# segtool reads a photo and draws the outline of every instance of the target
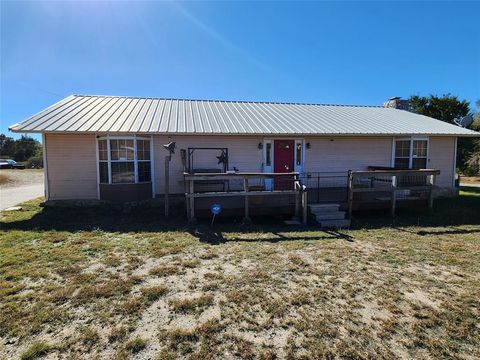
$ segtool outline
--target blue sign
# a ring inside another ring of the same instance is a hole
[[[216,204],[212,204],[210,208],[213,215],[218,215],[221,211],[221,206],[222,205],[214,203]]]

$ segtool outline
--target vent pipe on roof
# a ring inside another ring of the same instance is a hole
[[[404,110],[409,110],[409,101],[400,97],[390,97],[386,103],[385,101],[383,106],[387,108],[392,108]]]

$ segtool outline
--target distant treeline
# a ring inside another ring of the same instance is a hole
[[[29,136],[23,135],[18,139],[14,139],[3,134],[0,134],[0,158],[5,159],[12,159],[18,162],[26,162],[26,168],[34,168],[43,167],[43,161],[42,146],[40,142]]]

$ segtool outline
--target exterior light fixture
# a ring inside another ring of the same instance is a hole
[[[258,144],[258,149],[263,149],[263,143],[261,142],[259,143]]]
[[[311,147],[311,146],[310,142],[307,142],[306,145],[306,149],[310,149]]]

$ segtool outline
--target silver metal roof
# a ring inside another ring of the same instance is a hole
[[[13,132],[110,133],[214,134],[237,135],[235,134],[288,135],[411,135],[417,134],[430,135],[478,136],[479,133],[424,116],[397,109],[378,107],[258,102],[145,98],[108,96],[91,96],[73,95],[64,99],[31,117],[9,128]]]

